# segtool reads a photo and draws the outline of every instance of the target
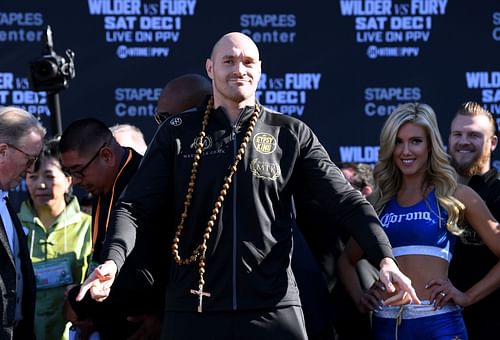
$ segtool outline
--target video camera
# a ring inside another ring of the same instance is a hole
[[[55,93],[68,87],[69,81],[75,77],[75,73],[74,58],[75,54],[72,50],[68,49],[65,52],[66,57],[61,56],[56,54],[53,47],[52,31],[50,26],[47,26],[44,35],[44,41],[45,45],[42,53],[42,57],[29,63],[29,76],[30,88],[34,91],[43,91]]]

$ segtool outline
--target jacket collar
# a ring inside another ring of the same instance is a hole
[[[225,125],[239,127],[245,122],[249,120],[255,109],[255,105],[253,106],[245,106],[240,112],[238,120],[232,125],[226,113],[224,107],[220,106],[214,110],[211,115],[211,119],[214,119],[219,122]],[[257,106],[261,104],[256,103]]]
[[[54,230],[62,228],[66,225],[72,224],[80,221],[82,212],[81,212],[78,200],[76,197],[72,197],[70,201],[65,208],[62,213],[58,216],[54,222]],[[21,205],[20,211],[18,215],[20,220],[23,225],[27,227],[32,224],[42,225],[30,200],[25,200]]]

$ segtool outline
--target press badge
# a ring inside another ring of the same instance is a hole
[[[36,285],[38,289],[50,288],[55,287],[67,285],[73,283],[70,262],[66,257],[61,259],[55,259],[33,263],[34,270],[36,279]]]

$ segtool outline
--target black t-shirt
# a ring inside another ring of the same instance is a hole
[[[458,238],[455,248],[449,271],[449,276],[452,283],[460,290],[464,292],[484,277],[499,260],[497,256],[491,252],[478,235],[469,225],[466,225],[464,233]],[[476,322],[481,322],[482,324],[480,328],[486,331],[484,327],[493,327],[496,331],[500,330],[498,321],[491,323],[487,321],[491,318],[498,319],[498,306],[500,306],[500,290],[497,290],[479,302],[464,309],[464,316],[469,332],[473,332]],[[480,195],[497,221],[500,221],[500,176],[494,168],[482,175],[476,175],[471,178],[468,185]]]

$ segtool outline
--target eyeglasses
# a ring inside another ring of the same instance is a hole
[[[74,170],[69,168],[65,168],[62,170],[70,176],[81,179],[85,177],[85,171],[98,156],[103,148],[106,146],[107,142],[104,142],[101,147],[100,147],[92,158],[82,167],[78,170]]]
[[[156,122],[160,125],[163,122],[171,115],[169,112],[158,112],[155,108],[155,113],[154,118]]]
[[[5,143],[10,147],[11,147],[17,151],[22,153],[23,154],[27,157],[27,162],[26,167],[29,168],[38,160],[39,156],[40,155],[31,155],[27,153],[21,149],[12,144],[8,143]]]

